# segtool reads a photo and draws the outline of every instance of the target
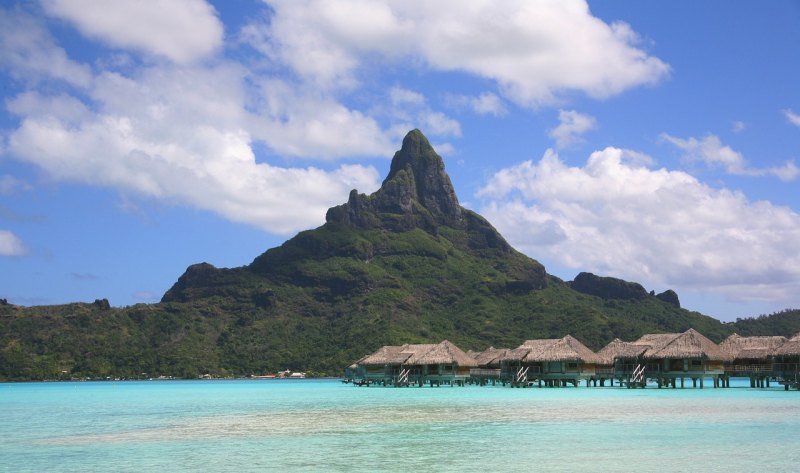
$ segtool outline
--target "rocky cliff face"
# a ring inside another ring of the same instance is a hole
[[[464,209],[460,206],[450,179],[444,169],[443,160],[434,150],[424,135],[418,130],[413,130],[404,138],[402,147],[395,155],[392,161],[390,171],[379,190],[371,195],[358,194],[355,189],[351,192],[347,203],[330,209],[325,217],[328,223],[340,223],[366,229],[386,226],[389,230],[404,231],[414,228],[422,228],[433,233],[440,224],[462,229]]]

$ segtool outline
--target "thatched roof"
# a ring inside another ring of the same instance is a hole
[[[403,346],[384,346],[360,360],[360,364],[370,366],[381,366],[389,364],[393,364],[394,360],[396,360],[403,348]]]
[[[718,346],[725,354],[730,361],[737,359],[764,359],[774,355],[777,349],[781,347],[788,340],[782,336],[761,336],[743,337],[737,334],[732,334]]]
[[[531,345],[531,349],[527,355],[523,358],[522,362],[545,362],[568,361],[580,361],[592,363],[598,362],[597,355],[582,343],[569,334],[561,339],[553,340],[547,340]]]
[[[520,362],[532,349],[528,347],[521,346],[514,349],[507,350],[505,354],[500,357],[500,362]]]
[[[653,359],[678,358],[706,358],[712,360],[725,360],[726,356],[719,346],[695,330],[691,328],[685,332],[680,334],[647,335],[641,338],[634,343],[641,345],[648,345],[650,348],[644,352],[643,357]]]
[[[406,344],[399,346],[383,346],[373,353],[361,359],[358,363],[362,365],[374,366],[395,365],[411,365],[444,364],[454,363],[460,366],[475,367],[477,362],[452,343],[446,340],[438,344]]]
[[[627,358],[637,358],[650,348],[646,345],[638,345],[633,342],[625,342],[617,338],[612,341],[597,353],[599,363],[607,365],[612,365],[616,359]]]
[[[407,364],[425,365],[448,364],[453,364],[464,367],[477,367],[478,363],[455,345],[447,340],[446,340],[434,346],[416,359],[407,361]]]
[[[560,339],[547,339],[527,340],[516,349],[510,350],[502,357],[502,361],[531,362],[564,361],[572,361],[597,362],[597,355],[579,341],[570,335],[568,335]]]
[[[793,337],[787,341],[780,347],[775,351],[775,355],[784,356],[796,356],[800,355],[800,334]]]
[[[493,367],[491,366],[499,367],[502,359],[504,358],[509,351],[509,349],[499,348],[495,348],[491,346],[485,350],[480,352],[472,351],[468,351],[467,355],[471,356],[477,362],[479,367]]]

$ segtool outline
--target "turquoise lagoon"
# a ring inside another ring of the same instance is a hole
[[[56,472],[321,471],[618,471],[661,472],[665,471],[784,472],[800,470],[800,393],[780,388],[676,389],[573,388],[443,387],[406,388],[356,387],[333,380],[241,380],[233,381],[174,381],[19,383],[0,384],[0,472]]]

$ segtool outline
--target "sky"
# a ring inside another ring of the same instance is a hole
[[[406,132],[419,128],[442,156],[461,203],[485,216],[514,247],[544,264],[548,272],[569,281],[582,271],[639,282],[649,291],[676,290],[684,307],[727,321],[800,306],[800,1],[558,1],[176,0],[53,0],[4,2],[0,6],[0,295],[17,305],[57,304],[106,298],[115,306],[157,302],[189,265],[205,261],[219,267],[239,267],[302,230],[322,225],[327,208],[345,202],[351,188],[367,194],[377,190]]]

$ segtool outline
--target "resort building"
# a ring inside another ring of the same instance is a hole
[[[574,337],[568,335],[560,339],[526,340],[520,347],[509,351],[502,359],[504,377],[511,382],[511,386],[528,386],[535,382],[540,386],[564,386],[571,384],[577,387],[580,380],[586,380],[588,387],[590,379],[594,378],[597,361],[597,355]]]
[[[414,384],[421,386],[425,384],[440,386],[441,384],[454,385],[463,385],[470,376],[470,368],[477,368],[477,362],[452,343],[446,340],[438,344],[407,344],[400,346],[384,346],[361,360],[359,364],[364,366],[362,378],[353,380],[355,384],[364,385],[379,383],[385,385],[406,386]]]
[[[792,387],[800,389],[800,333],[798,333],[775,351],[775,355],[773,363],[773,373],[784,386],[787,390]]]
[[[499,381],[503,381],[501,378],[502,360],[508,353],[509,349],[490,347],[481,352],[469,351],[466,354],[470,356],[477,362],[477,367],[470,370],[470,382],[477,384],[484,385],[490,382],[494,385]]]
[[[721,386],[720,381],[724,380],[724,361],[726,357],[719,346],[695,330],[690,329],[682,333],[660,334],[648,334],[635,341],[634,344],[649,346],[641,357],[644,362],[644,377],[648,379],[655,379],[659,388],[663,386],[670,386],[675,387],[678,380],[682,389],[686,378],[691,379],[694,387],[704,387],[704,378],[712,377],[714,387]]]
[[[631,388],[635,384],[642,387],[646,381],[644,377],[644,367],[642,359],[643,354],[651,347],[647,345],[639,345],[632,342],[626,342],[616,338],[597,353],[598,363],[595,370],[596,372],[595,381],[599,381],[600,386],[604,386],[607,379],[613,387],[615,379],[621,387],[624,384]]]
[[[731,377],[746,377],[750,378],[751,387],[769,387],[770,379],[773,375],[773,360],[779,347],[785,344],[787,340],[784,336],[759,336],[743,337],[737,334],[732,334],[719,345],[726,356],[724,367],[725,382]]]

